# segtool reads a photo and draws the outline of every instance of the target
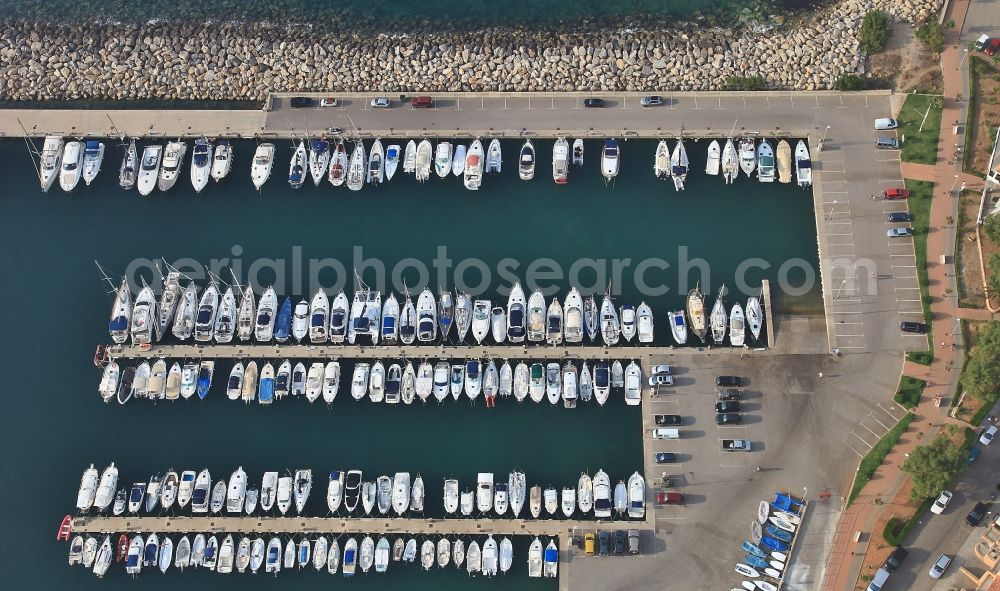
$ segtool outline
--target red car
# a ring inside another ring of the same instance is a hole
[[[679,505],[684,504],[684,497],[682,493],[659,491],[656,496],[656,503],[660,505],[674,504]]]
[[[892,189],[888,189],[883,192],[883,198],[891,200],[905,199],[909,198],[909,189],[893,188]]]
[[[989,40],[984,46],[982,51],[988,56],[993,56],[1000,51],[1000,38]]]

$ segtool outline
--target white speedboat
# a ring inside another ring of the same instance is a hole
[[[745,344],[745,322],[743,310],[738,302],[733,304],[730,314],[729,322],[730,346],[741,347]]]
[[[385,171],[384,166],[385,156],[383,146],[380,139],[376,139],[373,143],[368,157],[367,182],[374,185],[378,185],[384,182]]]
[[[511,289],[508,299],[506,316],[507,322],[507,340],[513,343],[520,343],[524,341],[526,330],[525,305],[525,295],[518,281]]]
[[[579,138],[574,140],[572,147],[572,163],[578,166],[582,166],[584,162],[584,144],[583,139]]]
[[[385,163],[384,167],[385,177],[387,181],[391,180],[395,174],[400,160],[401,147],[397,144],[391,144],[386,148],[385,157]]]
[[[490,141],[487,149],[485,171],[488,174],[500,174],[502,167],[502,152],[500,140],[495,138]]]
[[[625,397],[626,404],[630,406],[638,406],[641,402],[642,378],[641,367],[633,361],[625,369],[624,381]]]
[[[732,184],[737,177],[740,169],[739,160],[736,148],[733,142],[732,138],[727,138],[725,146],[722,153],[722,158],[721,167],[726,184]]]
[[[776,155],[778,179],[780,183],[786,184],[791,182],[792,164],[792,155],[791,148],[787,140],[782,139],[778,142],[777,147]]]
[[[713,140],[709,145],[707,152],[707,158],[705,171],[707,175],[715,176],[719,175],[721,164],[721,148],[718,140]]]
[[[366,152],[363,142],[359,139],[356,144],[351,156],[347,172],[346,183],[349,189],[353,191],[359,191],[364,185],[366,177]]]
[[[599,405],[603,406],[606,402],[610,393],[610,368],[606,362],[598,362],[594,368],[593,386],[594,390],[594,396]]]
[[[39,160],[39,176],[40,186],[43,192],[47,192],[54,183],[59,174],[62,158],[64,146],[62,137],[54,135],[50,135],[45,137]]]
[[[611,182],[618,174],[620,166],[620,160],[619,147],[617,141],[613,139],[606,140],[602,149],[601,168],[601,172],[607,182]]]
[[[757,152],[754,138],[747,137],[740,140],[738,149],[739,163],[740,168],[749,179],[757,165]]]
[[[763,139],[757,149],[757,158],[758,180],[763,183],[768,182],[774,182],[775,178],[775,162],[774,153],[772,148],[768,141]]]
[[[429,140],[424,139],[418,145],[416,153],[415,169],[414,171],[417,182],[425,182],[430,176],[431,168],[433,164],[433,147]]]
[[[84,155],[82,169],[82,177],[86,185],[89,186],[97,176],[100,170],[103,160],[106,145],[102,142],[94,140],[89,140],[85,142]]]
[[[604,345],[613,346],[618,343],[621,333],[621,326],[618,315],[610,296],[607,292],[602,301],[600,312],[600,331]]]
[[[466,189],[474,191],[479,189],[482,181],[484,164],[484,154],[483,147],[479,139],[475,139],[472,143],[465,158],[464,173],[464,184]]]
[[[234,152],[232,144],[227,139],[220,139],[214,147],[210,175],[213,180],[218,182],[226,178],[231,170],[234,157]]]
[[[331,158],[330,142],[324,139],[310,140],[308,159],[310,172],[315,186],[318,186],[326,175],[328,171]]]
[[[746,307],[746,321],[751,334],[756,342],[760,337],[760,332],[764,322],[760,302],[758,297],[754,296],[749,298]]]
[[[654,323],[652,310],[645,302],[641,302],[636,312],[637,318],[637,327],[638,341],[641,343],[652,343],[654,338]]]
[[[462,144],[456,144],[454,148],[451,167],[451,171],[454,176],[459,177],[463,176],[465,170],[467,151],[466,146]]]
[[[570,291],[565,300],[563,307],[563,316],[564,338],[567,343],[578,343],[582,341],[584,332],[583,303],[582,297],[575,286]]]
[[[657,146],[654,157],[654,173],[657,178],[664,179],[669,178],[670,174],[670,153],[668,145],[665,140],[660,140]]]
[[[725,286],[723,285],[720,290],[712,309],[710,319],[710,323],[713,341],[717,344],[721,344],[725,337],[727,329],[728,319],[724,303],[723,296],[725,292]]]
[[[163,159],[160,167],[157,185],[160,191],[169,191],[175,184],[180,175],[186,153],[187,146],[186,142],[181,141],[168,142],[163,154]]]
[[[84,155],[84,151],[83,144],[78,141],[70,141],[65,144],[63,152],[59,177],[61,188],[66,192],[70,192],[74,190],[82,176],[82,170]]]
[[[300,140],[294,149],[290,161],[289,168],[288,181],[291,188],[296,189],[300,188],[306,180],[308,174],[307,161],[307,152],[304,141]]]
[[[416,171],[417,144],[415,140],[409,140],[406,146],[402,160],[402,169],[404,174],[414,174]]]
[[[520,179],[525,181],[533,179],[535,171],[536,162],[534,146],[530,140],[526,139],[524,144],[520,150],[518,166],[519,174]]]
[[[138,175],[140,163],[135,141],[133,138],[126,147],[119,170],[119,185],[124,190],[130,190],[135,186]]]
[[[637,519],[641,519],[645,517],[645,481],[641,474],[634,472],[630,477],[628,481],[628,496],[629,500],[628,511],[629,518]]]
[[[343,140],[338,140],[334,148],[329,164],[328,175],[328,179],[334,187],[339,187],[345,182],[349,166],[349,158]]]
[[[812,184],[812,170],[810,156],[806,142],[800,139],[796,144],[795,153],[795,172],[797,185],[803,188],[809,188]]]
[[[675,190],[680,191],[684,190],[684,184],[688,170],[689,162],[682,138],[679,138],[671,156],[671,176],[675,186]]]
[[[149,196],[155,188],[159,174],[161,157],[162,157],[163,147],[159,145],[149,145],[144,148],[137,178],[137,189],[141,196]]]
[[[191,169],[190,176],[192,185],[196,193],[200,193],[206,187],[212,171],[212,159],[213,147],[210,141],[206,138],[201,138],[195,141],[192,156]]]
[[[445,141],[439,141],[435,150],[434,169],[439,178],[445,179],[452,171],[452,143]]]
[[[567,184],[568,180],[568,172],[570,160],[569,151],[569,144],[565,138],[558,138],[554,144],[553,149],[552,172],[554,182],[559,185]]]
[[[687,338],[687,326],[685,316],[683,310],[677,310],[668,313],[672,334],[675,341],[678,345],[685,345]]]
[[[271,173],[275,151],[275,146],[270,143],[264,143],[257,146],[252,162],[251,175],[252,182],[255,188],[259,190],[268,179]]]

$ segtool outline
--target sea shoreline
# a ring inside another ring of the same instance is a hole
[[[704,91],[724,89],[733,77],[760,77],[771,90],[830,90],[841,75],[864,73],[866,63],[857,39],[867,4],[859,0],[843,0],[810,16],[764,27],[706,28],[691,25],[564,32],[495,27],[461,32],[399,33],[324,33],[258,23],[186,23],[155,20],[144,24],[92,23],[74,25],[24,21],[0,22],[0,97],[12,102],[62,100],[262,101],[269,92],[325,91],[448,92],[517,91]],[[878,0],[873,4],[899,22],[917,23],[935,14],[943,0]]]

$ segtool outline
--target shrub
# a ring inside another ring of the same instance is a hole
[[[839,91],[852,91],[863,90],[865,87],[865,79],[859,76],[852,74],[845,74],[840,76],[835,83],[835,89]]]
[[[889,35],[888,19],[882,11],[872,10],[867,12],[864,18],[860,32],[862,49],[869,55],[880,52],[885,46]]]

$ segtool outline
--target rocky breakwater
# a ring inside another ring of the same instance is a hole
[[[21,21],[0,23],[0,98],[16,101],[102,99],[262,100],[271,91],[376,91],[393,92],[472,91],[655,91],[724,89],[729,78],[760,76],[771,89],[828,90],[842,74],[863,72],[865,59],[859,48],[859,31],[868,3],[863,0],[845,0],[828,9],[786,25],[748,26],[737,29],[701,29],[690,24],[667,30],[632,27],[619,30],[568,30],[553,32],[498,28],[463,32],[392,34],[361,32],[312,34],[304,27],[276,27],[264,24],[155,22],[142,25],[101,24],[59,25]],[[943,0],[876,0],[873,5],[900,21],[917,22],[935,14]]]

